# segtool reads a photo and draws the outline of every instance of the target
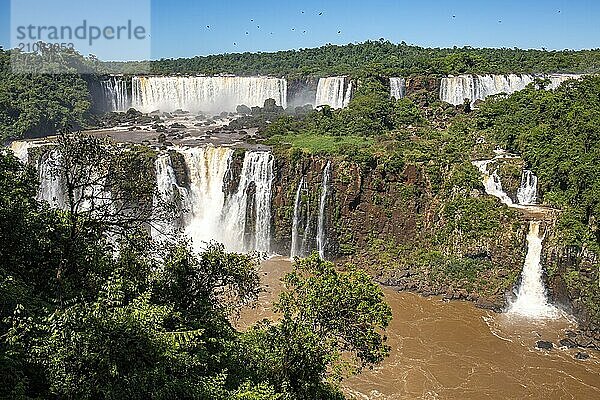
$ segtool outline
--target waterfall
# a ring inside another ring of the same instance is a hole
[[[72,194],[73,196],[72,203],[70,203],[66,182],[67,181],[65,168],[62,163],[63,157],[59,150],[55,149],[51,149],[39,157],[37,168],[38,172],[39,184],[37,196],[37,200],[47,202],[52,208],[65,209],[70,209],[72,206],[74,212],[99,212],[112,210],[112,197],[109,189],[106,188],[106,176],[98,176],[98,171],[95,171],[93,166],[84,166],[84,169],[79,172],[81,180],[78,187],[74,188]]]
[[[345,77],[341,76],[342,77],[334,77],[320,78],[318,82],[315,105],[316,106],[328,105],[335,109],[347,107],[351,99],[352,93],[352,82]]]
[[[528,170],[524,170],[522,175],[520,187],[518,189],[517,193],[517,197],[519,204],[524,205],[532,205],[536,203],[537,197],[537,189],[538,179],[532,171]]]
[[[186,201],[190,208],[185,225],[185,233],[191,237],[196,249],[202,249],[208,241],[214,240],[224,244],[228,251],[251,251],[270,252],[271,211],[271,194],[273,175],[273,157],[271,153],[262,151],[246,151],[237,189],[230,197],[226,199],[224,189],[226,175],[231,166],[233,150],[228,148],[208,146],[197,148],[179,149],[189,170],[190,188]]]
[[[292,237],[290,258],[292,259],[297,256],[301,256],[301,250],[299,247],[299,229],[301,206],[301,196],[303,187],[305,184],[305,179],[306,178],[302,177],[299,183],[296,193],[294,205],[294,212],[292,224]]]
[[[127,111],[131,106],[131,99],[127,85],[127,81],[119,77],[113,76],[106,80],[101,81],[101,85],[104,97],[106,101],[108,111]]]
[[[495,160],[484,160],[482,161],[474,161],[473,164],[479,169],[483,176],[483,181],[485,190],[487,194],[497,197],[504,204],[510,207],[515,206],[512,200],[503,189],[500,178],[495,170],[491,175],[488,170],[488,164]]]
[[[161,207],[171,208],[174,204],[182,207],[188,207],[188,193],[186,189],[178,185],[175,172],[173,168],[171,157],[168,153],[163,153],[158,155],[155,161],[156,187],[156,192],[153,198],[153,209],[156,210]],[[167,215],[168,219],[157,223],[155,222],[151,228],[151,236],[155,239],[161,239],[166,237],[170,234],[174,234],[179,228],[175,220],[175,215]],[[161,215],[155,217],[166,217]],[[175,203],[179,200],[179,205]]]
[[[186,216],[185,233],[192,239],[195,249],[202,249],[206,242],[213,240],[229,245],[227,234],[221,225],[221,218],[225,202],[225,196],[223,190],[224,177],[229,167],[233,150],[223,147],[205,146],[207,147],[187,148],[177,150],[183,155],[185,163],[188,168],[190,181],[189,200],[190,209]]]
[[[328,161],[323,171],[323,179],[321,189],[321,194],[319,208],[319,212],[317,230],[317,246],[319,255],[321,259],[325,259],[326,240],[325,227],[325,217],[326,205],[327,197],[329,189],[329,182],[331,175],[331,163],[332,162]]]
[[[405,97],[406,91],[406,83],[404,78],[395,77],[391,77],[390,79],[389,77],[390,85],[390,94],[392,98],[396,99],[400,99],[404,97]]]
[[[29,149],[35,146],[29,141],[14,141],[10,143],[10,148],[14,154],[22,163],[27,164],[29,157]]]
[[[541,256],[543,237],[540,233],[540,221],[529,221],[529,231],[527,237],[528,249],[522,272],[521,282],[516,299],[507,312],[533,318],[554,318],[558,316],[557,309],[548,304],[544,287],[542,276]],[[519,204],[514,204],[503,190],[499,177],[495,170],[491,175],[488,170],[488,165],[500,158],[507,158],[511,156],[499,155],[491,160],[474,161],[473,165],[478,167],[483,176],[483,181],[486,193],[496,197],[510,208],[525,210],[535,210],[539,208],[532,204],[535,200],[536,194],[537,178],[529,171],[524,171],[521,187],[527,189],[522,191],[519,200]]]
[[[245,155],[238,188],[235,194],[228,200],[225,208],[223,229],[227,232],[230,248],[240,251],[256,250],[262,252],[270,252],[271,202],[271,192],[273,177],[273,157],[271,153],[263,151],[248,151]],[[254,217],[254,231],[247,236],[248,231],[247,227],[249,210]],[[250,198],[251,189],[254,189],[254,199]]]
[[[300,253],[301,256],[308,254],[310,251],[309,245],[310,225],[310,216],[311,218],[310,209],[310,203],[308,200],[306,203],[306,216],[305,221],[304,232],[302,238],[301,248]],[[308,186],[305,181],[305,190],[308,195]]]
[[[537,78],[546,78],[551,81],[546,89],[554,89],[567,79],[578,79],[580,75],[557,74],[540,76],[524,74],[520,75],[514,74],[506,75],[461,75],[442,78],[440,89],[440,100],[455,105],[459,105],[463,104],[465,99],[469,99],[472,106],[476,100],[483,100],[489,96],[501,93],[510,94],[525,89],[526,86]]]
[[[287,80],[267,77],[202,76],[194,77],[154,77],[132,77],[132,106],[142,112],[150,112],[155,110],[170,111],[181,109],[193,112],[205,111],[210,112],[235,111],[237,105],[245,105],[249,107],[263,106],[265,100],[273,98],[278,106],[287,107]]]
[[[543,237],[540,233],[540,221],[531,221],[529,225],[529,231],[527,236],[528,248],[521,278],[521,284],[519,288],[516,300],[512,303],[509,309],[509,313],[520,315],[532,318],[555,318],[558,313],[556,308],[548,304],[545,290],[542,278],[542,267],[540,262],[541,256]]]
[[[60,166],[61,158],[60,153],[56,150],[50,150],[41,156],[38,161],[38,170],[39,184],[37,196],[37,201],[46,201],[52,208],[65,209],[67,204],[66,186],[62,175]]]

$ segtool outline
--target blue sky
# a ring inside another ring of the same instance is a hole
[[[506,47],[564,49],[600,48],[600,0],[514,0],[494,1],[490,0],[440,1],[422,0],[400,1],[370,0],[356,1],[352,0],[254,1],[230,1],[152,0],[151,49],[152,59],[248,51],[271,51],[319,46],[328,43],[342,44],[380,38],[431,47],[441,47],[470,45],[476,47]],[[0,46],[9,47],[10,0],[0,0]],[[64,15],[70,11],[56,10]]]

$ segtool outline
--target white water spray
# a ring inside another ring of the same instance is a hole
[[[113,76],[108,79],[101,82],[102,91],[108,106],[108,110],[118,112],[127,111],[131,106],[131,97],[127,85],[127,81],[120,77]]]
[[[543,238],[540,234],[540,221],[530,221],[529,232],[527,236],[528,249],[521,277],[521,282],[516,300],[510,306],[508,312],[514,314],[536,319],[551,318],[557,318],[559,314],[556,308],[548,304],[542,276],[541,255]],[[496,197],[510,208],[525,210],[534,210],[538,207],[532,205],[515,204],[502,188],[500,178],[495,171],[490,174],[488,170],[489,164],[501,158],[511,158],[501,154],[492,160],[474,161],[473,163],[481,172],[486,193]],[[534,183],[537,185],[537,178]],[[523,200],[532,200],[528,198]]]
[[[482,161],[474,161],[473,164],[479,169],[483,176],[483,183],[487,194],[497,197],[504,204],[510,207],[515,206],[512,200],[504,190],[503,190],[500,177],[498,176],[497,171],[490,173],[488,169],[489,164],[496,160],[484,160]]]
[[[524,205],[532,205],[536,204],[537,196],[537,189],[538,179],[536,175],[532,171],[528,170],[524,170],[522,175],[520,187],[518,189],[517,193],[517,197],[519,204]]]
[[[206,111],[210,112],[235,111],[237,105],[245,105],[249,107],[258,106],[262,107],[265,100],[271,98],[275,100],[276,104],[285,108],[287,107],[287,83],[284,79],[265,77],[205,76],[191,77],[132,77],[132,106],[142,112],[163,111],[172,111],[181,109],[192,112]]]
[[[326,240],[325,225],[325,218],[326,206],[327,198],[329,190],[329,183],[331,175],[331,163],[332,162],[328,161],[323,171],[323,179],[321,187],[321,194],[319,208],[319,212],[317,228],[317,247],[320,259],[325,259]]]
[[[246,152],[237,191],[227,202],[224,209],[222,229],[227,233],[227,242],[230,248],[240,251],[256,250],[262,252],[270,252],[271,202],[271,192],[273,176],[273,157],[271,153],[262,151]],[[254,229],[251,233],[247,228],[248,218],[248,211],[254,215]],[[252,185],[254,189],[254,196],[253,203],[249,202],[249,196]]]
[[[189,172],[190,186],[189,200],[190,209],[186,219],[185,233],[192,239],[195,250],[202,250],[208,241],[214,240],[224,243],[226,247],[231,244],[227,234],[221,225],[221,216],[223,212],[225,197],[223,190],[224,178],[229,166],[233,150],[222,147],[205,146],[207,147],[186,148],[179,150],[183,155]]]
[[[508,312],[514,314],[525,316],[531,318],[556,318],[558,315],[558,310],[554,307],[548,304],[546,293],[542,279],[542,273],[541,256],[543,237],[540,232],[540,221],[530,221],[529,230],[527,237],[528,249],[521,277],[521,282],[516,299],[510,306]]]
[[[400,99],[406,96],[406,83],[404,78],[396,77],[391,77],[393,78],[389,78],[390,84],[390,94],[392,98],[396,99]]]
[[[472,105],[478,100],[483,100],[489,96],[502,93],[510,94],[524,89],[528,84],[533,82],[537,78],[546,78],[551,81],[546,89],[555,89],[563,82],[569,79],[580,79],[580,75],[563,74],[541,75],[540,76],[525,74],[520,75],[514,74],[506,75],[461,75],[442,78],[440,88],[440,100],[455,105],[459,105],[463,104],[464,100],[468,99]]]
[[[337,109],[347,107],[351,99],[352,91],[352,83],[345,77],[342,76],[338,77],[319,78],[316,95],[315,106],[329,105],[331,107]]]
[[[159,154],[155,162],[156,184],[156,192],[153,198],[153,208],[156,209],[164,205],[172,205],[178,198],[180,201],[180,205],[184,207],[188,206],[189,195],[186,189],[178,185],[175,172],[173,168],[171,157],[168,153]],[[163,239],[170,235],[175,234],[178,228],[177,224],[173,216],[168,216],[172,218],[165,221],[155,222],[151,228],[151,236],[155,239]]]
[[[301,250],[299,247],[299,225],[300,219],[301,197],[302,191],[305,184],[305,179],[306,178],[302,177],[297,188],[295,197],[294,208],[294,212],[292,224],[292,238],[290,254],[290,258],[292,259],[297,256],[300,256]]]

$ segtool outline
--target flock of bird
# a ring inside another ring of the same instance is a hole
[[[317,13],[318,16],[323,16],[324,12],[322,11]],[[339,36],[342,32],[343,31],[339,30],[338,29],[337,33]],[[245,31],[245,35],[250,35],[250,31]],[[210,29],[211,27],[210,25],[206,25],[206,29]],[[295,27],[291,27],[291,31],[296,31]],[[305,34],[308,32],[304,29],[301,33]],[[452,19],[456,19],[456,15],[452,15]],[[254,23],[254,19],[250,19],[250,23]],[[233,46],[237,46],[237,42],[233,42]],[[557,13],[561,13],[561,10],[557,10]],[[305,14],[305,11],[301,11],[301,14]],[[502,23],[502,20],[498,20],[498,23]],[[260,25],[257,25],[257,29],[260,29]],[[274,33],[270,31],[270,35],[274,35]]]
[[[321,11],[315,14],[318,16],[322,16],[324,15],[324,11]],[[206,29],[211,29],[211,25],[206,25]],[[250,31],[245,31],[245,35],[250,35]],[[292,27],[290,31],[296,31],[296,28]],[[339,30],[338,29],[337,34],[341,34],[342,32],[343,31]],[[254,23],[254,19],[250,19],[250,23]],[[303,30],[302,33],[305,34],[307,33],[307,30]],[[257,25],[255,28],[260,29],[260,25]],[[301,14],[305,14],[305,11],[301,11]],[[270,32],[270,35],[274,35],[274,32]],[[237,42],[233,42],[233,45],[237,45]]]

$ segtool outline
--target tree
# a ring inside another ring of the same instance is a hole
[[[389,353],[389,347],[385,345],[384,331],[391,319],[391,310],[385,302],[382,290],[365,272],[354,269],[344,272],[337,272],[332,263],[321,260],[314,254],[308,258],[295,260],[293,271],[284,278],[287,291],[281,294],[275,308],[284,316],[278,323],[262,322],[246,333],[245,340],[252,358],[251,363],[257,371],[255,380],[269,382],[276,388],[288,390],[299,398],[337,398],[338,392],[332,384],[365,368],[381,362]]]

